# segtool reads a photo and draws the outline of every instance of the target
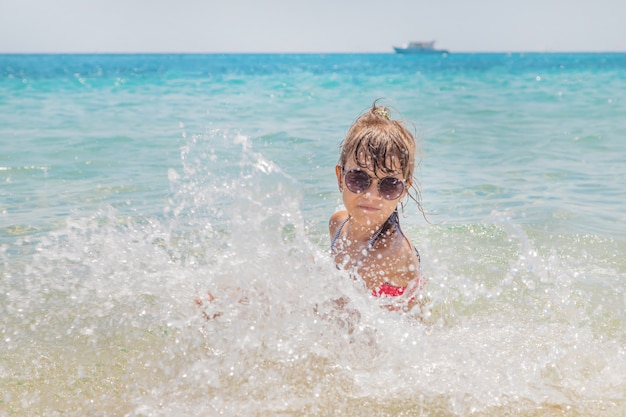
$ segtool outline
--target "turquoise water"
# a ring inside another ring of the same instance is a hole
[[[0,55],[0,392],[0,415],[43,415],[439,415],[443,416],[524,415],[623,415],[626,409],[625,294],[626,198],[626,54],[452,54],[445,56],[400,56],[388,54],[285,55]],[[329,264],[326,221],[341,204],[334,175],[339,143],[355,117],[380,96],[394,109],[393,116],[413,123],[421,148],[420,182],[426,219],[410,203],[401,222],[422,254],[429,301],[422,311],[403,314],[388,311]],[[349,301],[340,309],[333,301],[341,296]]]

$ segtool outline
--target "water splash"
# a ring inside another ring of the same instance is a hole
[[[192,138],[181,150],[181,167],[168,170],[172,193],[160,216],[135,216],[107,207],[90,217],[67,217],[64,226],[36,238],[22,237],[13,245],[35,247],[20,257],[18,247],[2,251],[1,294],[0,405],[10,414],[118,415],[139,416],[199,415],[619,415],[624,409],[624,361],[623,270],[609,262],[623,250],[619,243],[583,238],[574,245],[533,236],[533,231],[512,222],[506,213],[494,213],[481,224],[458,227],[434,227],[425,231],[408,230],[420,244],[429,281],[425,294],[430,301],[423,310],[406,314],[385,309],[360,286],[336,269],[302,214],[299,184],[253,148],[250,139],[235,132],[217,130]]]

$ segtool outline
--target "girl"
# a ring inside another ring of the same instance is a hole
[[[398,205],[407,195],[418,203],[418,207],[422,212],[418,188],[413,186],[416,146],[414,136],[402,123],[390,118],[388,109],[375,101],[370,109],[358,118],[351,127],[342,143],[339,164],[334,168],[345,208],[333,214],[328,222],[331,241],[331,252],[338,267],[361,279],[374,296],[405,296],[412,308],[415,293],[421,286],[420,261],[418,252],[399,226]],[[415,197],[408,192],[412,186],[415,191]]]

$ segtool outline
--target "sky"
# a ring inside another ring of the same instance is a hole
[[[278,53],[393,52],[392,47],[411,41],[437,40],[436,46],[455,52],[517,52],[626,51],[626,0],[314,0],[0,0],[0,53],[94,53],[117,52]]]

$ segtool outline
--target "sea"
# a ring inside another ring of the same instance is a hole
[[[626,53],[458,53],[419,56],[350,54],[0,54],[0,416],[616,416],[626,416]],[[342,204],[334,172],[341,142],[352,122],[377,99],[415,133],[420,151],[416,176],[424,213],[409,199],[400,214],[403,230],[420,252],[426,285],[414,310],[390,309],[334,265],[329,255],[328,219]]]

